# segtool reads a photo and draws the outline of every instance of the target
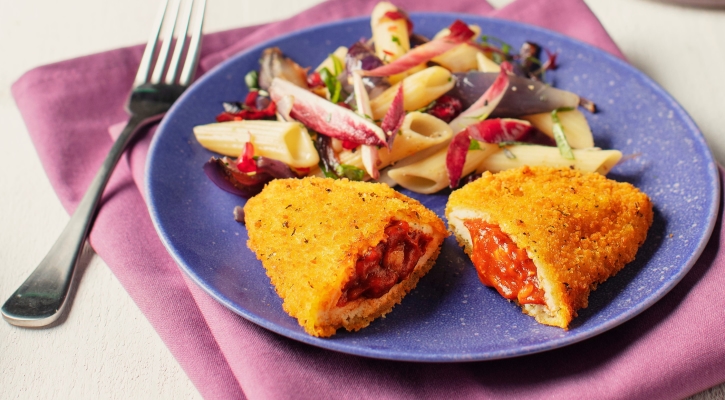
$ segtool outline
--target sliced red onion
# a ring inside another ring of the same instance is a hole
[[[379,179],[380,175],[378,168],[378,164],[380,163],[379,152],[378,148],[376,146],[362,145],[361,148],[361,153],[363,164],[367,173],[375,180]]]
[[[398,91],[386,113],[381,124],[382,130],[388,135],[387,144],[388,149],[392,148],[395,137],[403,123],[405,116],[403,82],[401,81]]]
[[[462,132],[453,137],[449,145],[446,157],[446,166],[449,178],[449,186],[452,188],[456,188],[460,180],[465,163],[467,153],[469,149],[471,141],[471,136]]]
[[[319,155],[321,161],[325,170],[334,172],[339,165],[340,164],[336,154],[331,144],[332,140],[331,138],[324,135],[317,135],[314,141],[314,145]]]
[[[473,139],[489,143],[496,143],[516,141],[520,141],[528,135],[533,128],[529,122],[524,120],[510,119],[489,119],[470,126],[460,134],[466,133]]]
[[[375,55],[373,50],[367,45],[361,41],[352,45],[348,50],[345,61],[346,68],[343,76],[340,78],[343,83],[344,88],[349,92],[354,92],[347,82],[347,77],[352,76],[353,71],[362,70],[371,70],[379,67],[385,64]],[[363,82],[369,94],[369,98],[374,98],[391,86],[386,77],[363,77]],[[350,95],[351,104],[354,97]]]
[[[273,179],[271,175],[264,173],[260,173],[252,175],[245,174],[237,170],[233,160],[226,157],[220,158],[212,157],[203,167],[205,173],[216,186],[225,191],[244,198],[250,198],[260,192],[263,188],[265,184]]]
[[[352,72],[353,78],[353,83],[355,99],[357,106],[357,113],[365,117],[371,116],[372,114],[369,98],[360,74],[359,70]],[[374,179],[379,179],[379,174],[378,167],[379,157],[378,149],[376,146],[362,145],[361,150],[363,165],[367,173]],[[390,142],[386,140],[386,146],[390,147]]]
[[[291,170],[289,166],[280,161],[260,156],[255,159],[257,173],[244,173],[237,168],[235,160],[225,157],[219,158],[213,157],[204,164],[203,168],[205,173],[212,182],[221,189],[230,193],[246,198],[250,198],[261,191],[266,183],[274,179],[295,178],[299,178],[299,176]]]
[[[273,101],[277,102],[286,96],[292,96],[294,100],[290,113],[291,117],[301,122],[309,128],[313,130],[328,136],[356,143],[381,146],[386,145],[386,136],[382,129],[369,120],[356,114],[352,111],[330,102],[310,92],[282,79],[275,78],[269,90]]]
[[[411,34],[409,40],[410,40],[410,44],[412,48],[417,47],[426,43],[430,42],[430,39],[422,35],[416,33],[412,33],[414,34]]]
[[[373,50],[363,42],[357,42],[350,46],[345,59],[346,69],[348,73],[358,70],[371,70],[383,66],[384,64],[375,54]]]
[[[511,90],[507,91],[500,103],[492,113],[490,117],[519,117],[525,115],[548,112],[561,108],[574,108],[579,105],[580,97],[573,93],[555,88],[542,83],[518,76],[509,76]],[[499,75],[498,73],[487,73],[474,71],[465,73],[455,73],[456,85],[447,94],[461,100],[464,108],[470,107],[486,89],[490,87]]]
[[[524,75],[536,81],[540,81],[540,77],[542,70],[538,62],[541,52],[541,47],[535,43],[527,41],[523,43],[519,51],[520,66],[523,71]]]
[[[343,178],[347,178],[351,180],[362,180],[365,172],[354,166],[340,164],[339,160],[331,144],[332,139],[323,135],[317,135],[314,142],[315,148],[317,149],[325,175],[336,179]]]
[[[488,143],[497,143],[513,141],[519,141],[526,137],[532,130],[531,124],[527,121],[511,119],[491,119],[481,121],[468,127],[454,136],[449,146],[446,158],[446,167],[448,172],[450,185],[451,189],[457,187],[462,174],[470,144],[472,139]]]
[[[294,101],[294,97],[290,95],[286,95],[281,97],[276,103],[276,109],[278,114],[284,121],[289,122],[294,121],[290,115]]]
[[[465,43],[475,36],[475,32],[470,29],[464,22],[457,20],[450,27],[450,33],[443,37],[436,39],[412,49],[394,61],[388,64],[369,71],[364,71],[362,75],[369,76],[389,76],[401,73],[420,64],[428,61],[460,44]]]
[[[265,173],[271,175],[274,179],[297,178],[299,177],[288,165],[283,162],[262,156],[258,156],[260,157],[256,157],[256,161],[257,169],[258,173]]]
[[[509,86],[510,78],[510,74],[512,71],[512,65],[504,61],[501,65],[501,70],[494,81],[478,99],[450,123],[450,125],[454,133],[460,132],[468,126],[489,117],[501,101],[505,94]]]
[[[308,88],[306,70],[290,59],[282,54],[281,50],[275,47],[265,49],[260,60],[260,69],[258,81],[259,85],[262,89],[268,90],[275,78],[283,79],[299,87],[306,89]]]

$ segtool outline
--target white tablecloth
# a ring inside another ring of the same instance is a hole
[[[40,165],[24,124],[10,94],[10,85],[26,70],[43,64],[146,41],[157,8],[156,3],[143,0],[109,1],[79,0],[22,2],[11,0],[0,0],[0,195],[0,302],[4,302],[44,256],[69,218],[60,205]],[[0,321],[0,398],[199,398],[198,393],[147,321],[102,260],[88,251],[88,265],[84,270],[70,312],[63,323],[48,329],[21,329]],[[687,8],[643,0],[587,0],[590,6],[631,62],[659,83],[685,107],[702,130],[718,161],[725,162],[725,137],[720,119],[725,111],[725,10]],[[270,0],[259,2],[231,0],[209,0],[205,30],[209,32],[270,21],[290,16],[321,0]],[[696,399],[725,399],[725,384],[696,395]],[[510,0],[491,1],[496,6],[506,5]]]

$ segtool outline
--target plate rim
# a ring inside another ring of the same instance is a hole
[[[668,107],[680,115],[680,119],[690,132],[696,133],[697,145],[707,151],[706,174],[712,184],[712,202],[703,215],[712,216],[707,227],[698,238],[698,246],[679,272],[670,279],[667,284],[659,288],[643,302],[632,308],[629,312],[607,321],[596,327],[579,335],[562,337],[534,345],[525,346],[487,356],[480,354],[446,355],[434,355],[400,351],[393,354],[389,349],[378,350],[373,348],[344,346],[329,338],[319,338],[283,327],[264,318],[240,311],[239,306],[226,299],[194,273],[174,248],[168,234],[162,229],[158,214],[154,206],[150,172],[156,150],[159,145],[161,134],[155,134],[149,148],[144,171],[144,187],[147,207],[154,227],[166,250],[183,272],[197,285],[232,312],[268,330],[297,341],[317,347],[347,354],[377,359],[400,361],[432,363],[471,362],[519,357],[561,348],[583,341],[608,331],[634,318],[659,301],[683,279],[696,263],[707,245],[715,227],[720,206],[721,183],[717,164],[702,132],[689,114],[676,99],[650,77],[622,59],[594,45],[549,29],[526,23],[480,15],[451,12],[410,12],[412,19],[418,18],[439,17],[464,20],[469,19],[486,20],[548,35],[567,43],[584,47],[587,51],[594,52],[626,70],[649,87],[667,102]],[[240,58],[270,46],[271,41],[282,41],[317,30],[369,20],[369,16],[360,16],[332,21],[307,27],[270,38],[233,55],[212,68],[190,86],[174,104],[166,114],[172,114],[186,98],[192,96],[194,88],[201,85],[220,69]],[[162,132],[170,122],[165,116],[156,131]]]

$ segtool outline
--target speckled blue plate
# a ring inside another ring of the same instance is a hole
[[[348,45],[370,34],[368,18],[346,20],[311,28],[266,42],[223,63],[192,86],[165,117],[155,137],[147,164],[147,187],[149,207],[156,228],[171,255],[193,280],[221,303],[248,320],[287,337],[319,347],[367,357],[424,362],[451,362],[498,359],[551,350],[589,338],[629,320],[656,302],[680,281],[701,253],[711,233],[717,213],[719,186],[717,169],[701,133],[685,111],[653,81],[624,62],[589,45],[543,29],[512,22],[467,15],[413,13],[416,31],[430,37],[457,18],[480,25],[485,33],[499,37],[517,47],[528,39],[559,53],[559,69],[547,74],[556,87],[571,90],[595,102],[601,111],[587,115],[598,147],[618,149],[630,156],[610,173],[611,178],[632,183],[653,198],[656,217],[647,239],[634,262],[591,294],[588,308],[581,311],[568,330],[540,325],[479,281],[471,263],[452,238],[447,239],[435,267],[388,316],[355,333],[341,331],[328,340],[309,336],[282,309],[282,304],[257,258],[246,248],[247,230],[232,218],[232,209],[245,201],[216,188],[205,176],[201,166],[213,155],[194,140],[192,126],[213,122],[222,102],[245,98],[244,74],[257,67],[262,49],[275,45],[303,66],[315,66],[340,45]],[[442,216],[448,192],[427,196],[404,191]]]

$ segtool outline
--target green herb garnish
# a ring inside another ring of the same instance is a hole
[[[319,166],[326,178],[339,179],[346,178],[353,181],[362,181],[364,178],[364,170],[351,165],[343,164],[339,164],[332,166],[328,169],[327,165],[324,162],[320,161]]]
[[[556,143],[562,157],[566,159],[573,160],[575,159],[572,149],[568,142],[564,133],[564,129],[562,125],[558,116],[558,110],[554,110],[551,114],[553,123],[553,132]]]
[[[335,168],[335,171],[339,177],[343,177],[353,181],[362,181],[364,177],[364,171],[361,169],[351,165],[341,164]]]
[[[502,52],[493,52],[492,57],[493,61],[499,64],[508,59],[509,53],[512,48],[512,46],[504,41],[496,37],[488,35],[481,35],[481,43],[497,48]]]
[[[468,149],[469,151],[474,150],[481,150],[481,148],[480,143],[476,140],[472,139]]]
[[[396,43],[400,46],[402,47],[402,45],[399,38],[396,36],[392,36],[391,39],[394,43]]]
[[[332,61],[334,70],[334,74],[336,78],[340,73],[344,71],[344,67],[341,60],[336,56],[334,54],[330,54],[329,56]]]
[[[339,80],[325,67],[320,70],[319,73],[322,80],[325,84],[328,90],[330,97],[331,102],[336,104],[340,99],[341,92],[342,86]]]
[[[244,80],[246,85],[250,91],[258,90],[259,89],[258,78],[258,73],[256,70],[252,70],[245,75]]]

